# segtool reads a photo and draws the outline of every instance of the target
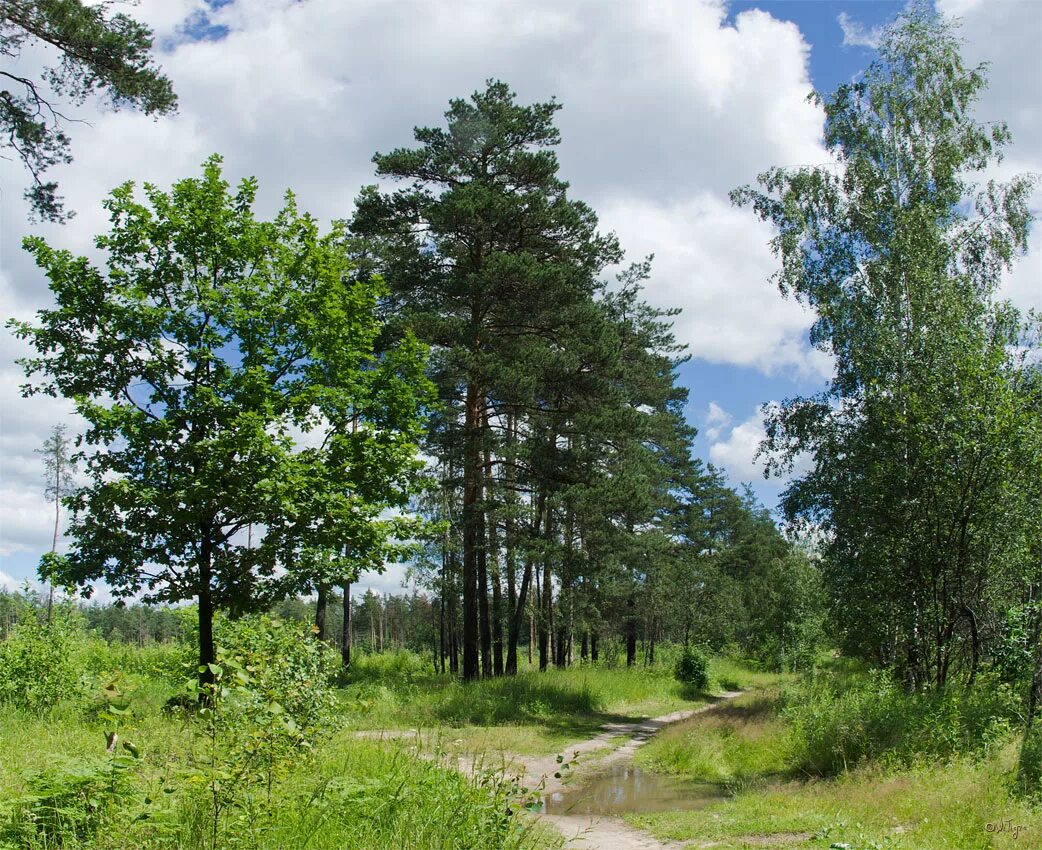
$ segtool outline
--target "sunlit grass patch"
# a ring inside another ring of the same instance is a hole
[[[788,766],[789,744],[784,721],[777,716],[778,693],[752,692],[663,731],[637,753],[637,762],[653,770],[670,773],[695,781],[742,784],[784,772]]]
[[[1009,794],[1010,749],[983,762],[968,759],[896,770],[869,765],[832,780],[793,781],[743,793],[728,801],[699,811],[658,814],[627,818],[663,839],[717,841],[723,849],[762,845],[763,836],[778,835],[780,847],[848,844],[854,850],[882,848],[897,850],[984,850],[1035,847],[1042,838],[1042,811]],[[811,833],[820,840],[811,844],[795,839],[788,844],[784,836]],[[1016,840],[1009,828],[1001,832],[997,827],[1002,822],[1019,827]]]

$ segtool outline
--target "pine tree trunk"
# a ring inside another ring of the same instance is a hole
[[[548,632],[546,593],[549,585],[546,573],[546,565],[536,565],[537,582],[539,586],[539,591],[537,623],[539,667],[540,671],[546,671],[548,664],[549,639]]]
[[[480,514],[479,531],[479,538],[481,542],[478,552],[478,593],[479,615],[479,632],[481,651],[481,670],[483,678],[491,678],[493,666],[492,659],[492,642],[489,599],[488,572],[488,552],[485,544],[486,530],[486,515],[483,509]]]
[[[590,639],[591,662],[596,663],[599,659],[599,652],[598,639],[599,637],[597,632],[591,630]]]
[[[492,589],[492,614],[491,621],[492,629],[493,673],[496,676],[502,676],[504,672],[504,653],[502,619],[502,598],[501,581],[495,549],[492,549],[492,562],[493,566],[491,575]]]
[[[632,596],[627,600],[626,631],[626,661],[627,667],[631,667],[635,664],[637,652],[637,630],[636,625],[635,602]]]
[[[342,588],[343,592],[343,598],[342,641],[341,646],[342,664],[344,669],[348,669],[351,662],[352,636],[352,618],[351,595],[351,586],[350,582],[345,582]]]
[[[381,654],[384,650],[385,616],[386,614],[386,603],[382,598],[378,598],[378,602],[379,620],[378,625],[379,651]]]
[[[438,634],[440,673],[445,674],[445,660],[447,648],[446,635],[446,624],[445,620],[446,610],[446,558],[443,552],[439,599],[439,611]]]
[[[481,474],[481,404],[484,393],[471,381],[467,386],[465,417],[465,439],[463,513],[463,665],[462,677],[464,681],[473,681],[479,674],[478,641],[478,553],[481,524],[480,495],[482,481]]]
[[[533,561],[531,556],[527,556],[517,601],[512,607],[513,612],[509,626],[506,672],[509,676],[517,673],[517,650],[521,627],[527,613],[532,626],[532,617],[526,610],[529,588],[531,584],[533,575]],[[545,506],[546,499],[544,494],[540,494],[537,500],[534,528],[534,535],[538,535]],[[532,663],[532,646],[534,642],[534,626],[530,630],[530,637],[528,647],[528,662]],[[508,571],[512,571],[512,566]]]
[[[514,467],[515,457],[514,447],[516,442],[514,413],[510,413],[508,417],[507,432],[507,441],[508,445],[505,468],[506,490],[505,497],[508,502],[504,528],[504,549],[507,590],[507,605],[504,618],[507,631],[507,646],[504,672],[508,675],[517,674],[517,644],[519,637],[521,619],[524,615],[524,602],[518,603],[516,583],[517,577],[517,558],[515,544],[515,512],[517,508],[517,500],[514,489],[515,473]]]

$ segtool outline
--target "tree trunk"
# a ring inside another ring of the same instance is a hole
[[[507,630],[507,646],[504,672],[509,675],[517,673],[517,642],[519,638],[520,625],[524,607],[523,603],[518,603],[516,584],[517,576],[517,560],[515,544],[515,514],[517,503],[514,487],[515,474],[514,470],[515,420],[512,412],[508,415],[507,434],[507,449],[505,470],[506,488],[505,498],[508,502],[504,528],[504,548],[507,591],[507,604],[503,619]],[[511,665],[511,652],[514,659]]]
[[[317,595],[315,621],[316,636],[319,641],[324,641],[326,637],[327,609],[328,585],[320,582],[317,586]]]
[[[352,637],[352,617],[351,594],[351,582],[345,582],[342,587],[343,597],[342,641],[341,646],[342,664],[344,669],[348,669],[351,661]]]
[[[530,605],[529,618],[529,640],[527,650],[527,659],[530,668],[533,663],[533,649],[536,642],[535,614],[533,605]]]
[[[491,575],[492,587],[492,616],[491,620],[492,632],[493,666],[493,672],[495,676],[502,676],[504,672],[504,652],[502,622],[502,600],[501,581],[495,549],[492,549],[492,562],[493,566]]]
[[[485,543],[486,512],[482,509],[479,522],[479,538],[481,542],[477,555],[478,569],[479,632],[481,651],[481,669],[483,678],[491,678],[493,666],[492,659],[492,641],[489,600],[488,571],[488,552]]]
[[[526,614],[526,606],[533,573],[533,561],[531,556],[527,556],[521,583],[516,602],[512,608],[512,615],[509,626],[507,656],[505,672],[509,675],[514,675],[517,671],[517,650],[521,628]],[[545,495],[541,493],[537,499],[534,534],[538,535],[546,500]],[[532,645],[534,641],[533,629],[530,629],[530,637],[528,647],[528,660],[530,665],[532,660]],[[507,567],[509,576],[514,567],[511,565]],[[512,547],[508,552],[513,552],[512,544],[507,543]],[[532,619],[529,613],[530,625]]]
[[[599,659],[599,637],[597,632],[591,630],[590,639],[590,644],[591,662],[596,663]]]
[[[478,548],[481,523],[480,511],[481,471],[481,403],[484,395],[474,383],[469,382],[466,391],[463,514],[463,681],[472,681],[479,676],[478,640]]]
[[[536,566],[537,578],[539,585],[539,598],[537,622],[539,666],[539,671],[546,671],[548,664],[549,637],[548,633],[546,592],[549,588],[548,578],[546,574],[546,564]]]
[[[450,587],[448,599],[448,626],[450,674],[457,675],[460,671],[458,620],[458,605],[459,599],[456,587],[456,560],[450,551],[449,561],[450,567]]]
[[[637,634],[635,608],[635,602],[632,596],[627,600],[626,631],[626,661],[627,667],[632,667],[636,661],[637,649]]]
[[[385,601],[382,597],[378,597],[378,604],[379,618],[378,625],[379,651],[381,654],[384,650],[385,619],[386,613],[386,606]]]
[[[446,642],[446,625],[445,621],[446,607],[446,582],[445,578],[446,568],[446,559],[443,553],[439,600],[438,642],[439,648],[439,662],[440,668],[438,672],[445,674],[445,660],[447,647]]]
[[[209,538],[209,528],[200,548],[198,600],[199,652],[199,684],[201,689],[200,698],[204,703],[209,701],[209,690],[214,684],[214,675],[209,666],[215,662],[215,651],[213,633],[213,625],[214,607],[211,593],[212,571],[212,542]]]
[[[649,645],[648,662],[650,665],[654,665],[655,659],[655,644],[656,634],[655,629],[656,623],[656,619],[652,616],[650,630]]]

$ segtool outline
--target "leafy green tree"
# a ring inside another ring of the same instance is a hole
[[[858,82],[842,85],[828,99],[816,96],[826,112],[825,139],[836,167],[775,168],[760,176],[763,193],[745,187],[732,194],[778,228],[773,247],[781,260],[778,285],[818,313],[810,339],[835,358],[836,373],[827,390],[817,397],[792,399],[770,412],[765,447],[777,471],[805,451],[813,458],[813,469],[790,486],[783,500],[789,519],[821,526],[825,533],[825,574],[847,648],[902,670],[913,685],[930,680],[941,686],[960,657],[972,680],[981,653],[978,614],[987,586],[1007,565],[1022,561],[1030,499],[1038,464],[1025,438],[1032,415],[1017,387],[1019,368],[1012,355],[1021,327],[1014,309],[994,299],[1001,273],[1025,247],[1030,220],[1027,177],[978,187],[971,178],[997,160],[1010,137],[1004,123],[978,124],[972,118],[973,106],[985,84],[984,69],[964,67],[954,27],[926,5],[914,6],[885,32],[877,59]]]
[[[80,0],[5,0],[0,6],[0,55],[16,61],[27,44],[57,50],[61,61],[45,67],[36,79],[16,74],[14,61],[0,75],[7,87],[0,89],[0,134],[6,137],[4,144],[23,162],[34,183],[25,193],[34,213],[43,219],[61,220],[67,217],[55,182],[44,182],[43,173],[54,165],[71,161],[69,138],[62,128],[69,119],[61,112],[63,99],[80,106],[88,97],[99,93],[114,110],[130,106],[150,115],[166,115],[176,110],[176,98],[169,80],[161,74],[151,58],[152,31],[124,13],[110,14],[111,1],[86,5]]]
[[[409,378],[422,368],[422,351],[408,335],[381,361],[372,354],[377,333],[376,303],[384,291],[377,280],[355,280],[340,231],[321,236],[316,221],[298,210],[291,192],[273,221],[257,221],[252,211],[257,185],[244,179],[233,193],[222,177],[219,157],[211,157],[199,178],[182,179],[168,193],[146,183],[146,203],[137,202],[132,184],[121,185],[105,203],[113,224],[96,244],[108,256],[102,269],[33,237],[25,245],[49,278],[57,306],[39,311],[37,323],[11,323],[17,335],[29,341],[37,355],[21,361],[30,379],[24,393],[67,396],[90,426],[84,437],[87,483],[70,500],[72,553],[46,577],[74,586],[104,578],[118,597],[143,593],[147,602],[197,599],[203,685],[214,657],[212,625],[215,608],[239,612],[268,604],[296,582],[295,565],[312,566],[360,530],[357,490],[365,497],[407,474],[408,438],[385,435],[417,399]],[[348,425],[357,408],[366,410],[372,425],[353,434]]]

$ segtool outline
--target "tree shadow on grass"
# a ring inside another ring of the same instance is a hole
[[[445,688],[430,706],[430,718],[440,724],[452,726],[471,725],[487,727],[518,725],[536,725],[550,731],[579,738],[597,735],[605,725],[644,722],[648,717],[607,711],[601,698],[587,684],[574,684],[542,680],[538,677],[521,675],[468,684],[455,684]],[[699,692],[681,693],[683,699],[714,703],[719,697]]]

